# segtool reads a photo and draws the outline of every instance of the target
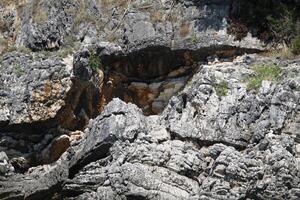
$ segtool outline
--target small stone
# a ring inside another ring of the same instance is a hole
[[[297,144],[296,147],[296,153],[298,156],[299,158],[300,156],[300,144]]]
[[[42,153],[43,161],[46,163],[51,163],[57,160],[70,146],[70,137],[67,135],[62,135],[54,139]]]
[[[1,151],[3,152],[0,152],[0,175],[5,175],[9,173],[9,172],[13,172],[14,170],[13,166],[7,161],[9,160],[5,152]]]

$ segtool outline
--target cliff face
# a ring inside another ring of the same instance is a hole
[[[0,199],[211,199],[300,199],[300,92],[300,59],[289,60],[254,54],[265,51],[267,47],[249,32],[241,39],[229,34],[231,17],[239,6],[239,1],[203,1],[181,0],[177,1],[103,0],[65,0],[59,1],[27,0],[21,1],[0,1],[0,22]]]

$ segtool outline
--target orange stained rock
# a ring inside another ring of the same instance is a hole
[[[192,56],[190,52],[186,51],[183,55],[185,64],[185,66],[189,66],[193,64],[194,62]]]

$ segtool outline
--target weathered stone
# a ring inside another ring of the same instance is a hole
[[[51,163],[55,161],[69,148],[70,144],[70,137],[66,135],[62,135],[54,139],[53,140],[43,151],[42,153],[42,157],[43,163]]]
[[[4,176],[10,173],[11,172],[15,171],[14,170],[13,166],[9,163],[9,160],[5,152],[1,151],[3,152],[0,152],[0,175],[3,176]]]
[[[238,54],[257,52],[263,49],[262,43],[250,34],[238,41],[227,32],[229,18],[236,2],[227,0],[203,1],[181,0],[149,1],[84,1],[63,0],[58,2],[42,0],[38,3],[31,1],[16,10],[10,2],[0,7],[0,29],[3,16],[8,19],[4,22],[12,27],[0,32],[0,38],[11,38],[11,42],[20,47],[26,46],[35,51],[50,50],[55,52],[20,52],[25,50],[18,49],[14,52],[5,54],[1,59],[0,74],[0,144],[0,166],[0,199],[97,199],[101,200],[148,199],[300,199],[299,150],[300,94],[298,88],[300,84],[300,63],[297,59],[290,61],[254,55],[246,55],[234,58]],[[249,90],[247,83],[249,77],[257,75],[252,69],[252,65],[261,66],[267,63],[276,63],[280,68],[283,79],[263,80],[258,90]],[[59,54],[67,50],[78,50],[74,57]],[[161,113],[149,116],[144,115]]]

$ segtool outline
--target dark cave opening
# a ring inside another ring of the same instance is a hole
[[[218,58],[221,62],[225,60],[230,61],[236,56],[246,53],[255,53],[260,51],[253,49],[244,49],[228,46],[215,46],[208,48],[204,48],[196,50],[175,50],[165,47],[151,47],[124,55],[98,55],[105,67],[102,87],[100,92],[93,84],[74,78],[73,83],[73,89],[69,91],[65,106],[59,112],[55,118],[43,121],[27,124],[22,124],[3,127],[3,131],[10,132],[9,137],[17,133],[23,137],[26,145],[20,149],[20,153],[25,155],[26,166],[21,166],[19,172],[22,173],[26,172],[27,168],[51,162],[41,159],[41,150],[35,151],[32,146],[44,142],[47,134],[52,136],[39,149],[46,149],[58,137],[66,133],[60,132],[59,128],[63,128],[66,132],[71,132],[75,130],[83,130],[90,119],[99,115],[106,105],[114,98],[119,98],[126,102],[130,102],[135,104],[140,107],[145,115],[159,114],[163,111],[169,100],[173,96],[177,94],[185,87],[189,80],[197,70],[199,66],[208,62],[208,57]],[[71,174],[76,173],[82,167],[76,166],[71,169]],[[17,146],[7,145],[3,143],[5,149],[13,149]],[[93,156],[84,160],[91,160]]]
[[[203,48],[196,50],[181,49],[179,50],[173,50],[167,47],[156,46],[147,48],[124,55],[106,55],[100,56],[102,64],[102,69],[104,73],[104,80],[100,102],[101,107],[100,112],[103,110],[104,106],[114,98],[119,98],[126,102],[130,102],[135,104],[142,109],[145,115],[159,114],[163,111],[169,100],[173,96],[177,94],[182,90],[200,65],[208,62],[208,57],[216,58],[220,60],[231,60],[236,56],[246,53],[254,53],[259,51],[254,49],[243,49],[230,46],[214,46],[207,48]],[[96,51],[101,55],[101,50]]]

